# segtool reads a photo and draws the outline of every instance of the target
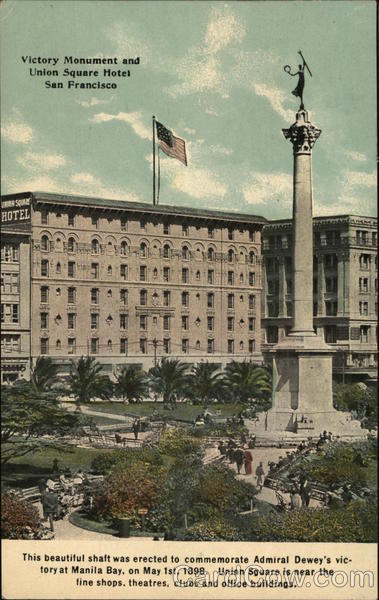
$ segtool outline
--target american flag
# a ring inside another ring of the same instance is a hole
[[[185,144],[184,140],[173,135],[173,133],[160,123],[156,121],[157,132],[157,136],[159,141],[159,145],[165,154],[169,156],[177,159],[187,166],[187,162]]]

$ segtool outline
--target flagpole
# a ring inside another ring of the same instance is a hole
[[[155,190],[156,185],[155,164],[156,161],[155,156],[155,117],[153,114],[152,118],[153,136],[153,205],[156,205],[156,188]]]

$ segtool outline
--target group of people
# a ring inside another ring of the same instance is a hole
[[[255,435],[247,444],[247,448],[244,448],[243,442],[239,445],[232,439],[228,440],[226,445],[223,440],[219,440],[218,449],[221,456],[228,459],[230,464],[236,464],[237,472],[239,475],[243,466],[246,475],[251,475],[253,472],[253,455],[252,450],[255,446]],[[265,475],[262,462],[260,462],[255,471],[256,479],[256,485],[262,490]]]

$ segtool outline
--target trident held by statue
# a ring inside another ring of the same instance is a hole
[[[299,71],[292,74],[290,65],[284,65],[284,71],[290,75],[294,76],[298,75],[299,79],[298,78],[298,83],[296,87],[292,92],[293,95],[300,98],[301,103],[300,106],[300,110],[304,110],[303,97],[303,93],[305,80],[304,75],[304,69],[306,68],[310,76],[312,77],[312,74],[307,63],[304,58],[301,50],[299,50],[298,53],[301,56],[303,63],[302,65],[299,65]]]

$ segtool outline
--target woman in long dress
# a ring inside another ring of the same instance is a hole
[[[245,474],[248,475],[252,474],[252,465],[253,459],[252,452],[248,449],[246,449],[244,455],[244,460]]]

